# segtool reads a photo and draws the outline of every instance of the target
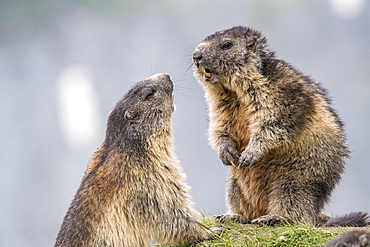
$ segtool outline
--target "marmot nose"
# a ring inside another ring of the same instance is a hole
[[[165,91],[166,92],[170,95],[174,94],[173,93],[174,85],[172,81],[171,80],[169,75],[164,73],[158,73],[160,74],[156,74],[151,77],[149,77],[157,80],[157,81]]]
[[[198,64],[202,58],[202,53],[198,50],[196,50],[193,54],[193,59],[194,63]]]
[[[160,73],[153,75],[147,79],[152,79],[157,81],[170,82],[171,82],[170,76],[167,74],[163,73]]]

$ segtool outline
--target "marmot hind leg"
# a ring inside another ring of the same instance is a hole
[[[227,200],[229,209],[229,213],[224,215],[220,215],[215,218],[220,222],[231,221],[232,221],[243,224],[251,222],[249,221],[251,220],[244,217],[243,210],[244,206],[245,208],[246,202],[243,193],[238,183],[237,179],[230,175],[228,180],[227,189]]]
[[[252,224],[258,224],[273,225],[284,224],[289,223],[289,220],[279,215],[263,215],[265,216],[261,216],[251,221]]]
[[[159,227],[166,230],[166,233],[160,232],[156,239],[162,243],[173,245],[186,245],[186,246],[190,244],[203,242],[204,241],[211,240],[214,238],[209,234],[212,233],[202,228],[202,224],[195,220],[193,215],[189,215],[186,213],[179,211],[180,214],[175,218],[171,217],[173,220],[165,222],[165,225],[161,226],[153,226],[155,227]]]
[[[300,223],[314,225],[318,225],[327,219],[321,212],[325,202],[330,192],[324,188],[327,186],[323,183],[319,183],[316,181],[296,181],[296,179],[287,177],[280,181],[275,181],[271,195],[271,199],[268,210],[268,215],[279,215],[283,221],[295,223]],[[267,223],[262,220],[257,219],[255,222],[261,221],[263,223]],[[276,221],[276,218],[271,220]]]

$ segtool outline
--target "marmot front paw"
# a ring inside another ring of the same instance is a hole
[[[250,165],[248,166],[252,166],[256,164],[260,156],[261,155],[257,152],[252,152],[246,149],[246,150],[243,151],[239,159],[238,164],[239,166],[244,167]]]
[[[237,150],[231,145],[230,144],[226,144],[226,145],[220,147],[219,150],[219,157],[223,163],[223,164],[228,166],[232,165],[236,165],[236,160],[240,159],[239,158],[239,154]]]

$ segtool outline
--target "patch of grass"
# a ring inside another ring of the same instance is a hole
[[[242,246],[267,246],[286,247],[291,246],[308,247],[321,246],[333,239],[338,235],[353,230],[353,228],[342,227],[336,228],[329,228],[317,227],[306,225],[298,225],[288,224],[276,226],[271,226],[248,224],[239,224],[234,222],[228,221],[222,224],[218,223],[213,217],[207,217],[202,220],[202,224],[207,228],[218,227],[222,229],[221,233],[216,233],[212,235],[216,238],[214,240],[208,241],[202,243],[190,245],[192,247],[219,247],[223,246],[227,247]]]

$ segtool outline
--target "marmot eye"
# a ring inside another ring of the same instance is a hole
[[[155,90],[150,90],[146,96],[145,100],[146,99],[150,98],[155,94]]]
[[[225,42],[221,47],[223,50],[227,50],[231,48],[233,45],[233,43],[229,41]]]

